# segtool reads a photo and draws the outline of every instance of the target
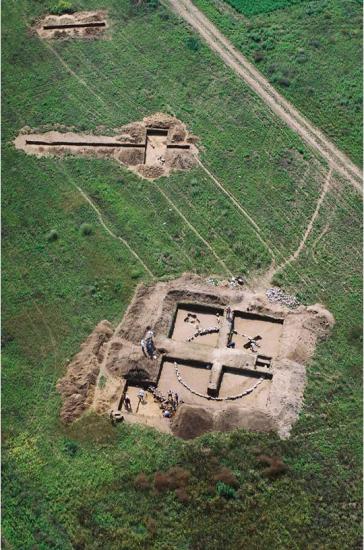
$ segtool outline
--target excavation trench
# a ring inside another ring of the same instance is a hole
[[[67,29],[84,28],[93,28],[106,27],[106,23],[104,22],[92,22],[90,23],[81,23],[65,24],[43,25],[43,29],[46,30],[63,30]]]
[[[53,131],[42,133],[20,133],[14,142],[16,148],[37,156],[62,156],[66,153],[81,156],[94,156],[101,158],[113,159],[124,165],[144,178],[153,179],[166,175],[175,170],[187,170],[193,167],[196,163],[198,152],[196,145],[197,138],[189,134],[184,124],[176,118],[161,113],[157,113],[139,122],[130,123],[119,129],[115,135],[108,135],[78,134],[74,132],[65,132]]]

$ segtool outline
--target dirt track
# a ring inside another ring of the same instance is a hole
[[[198,32],[208,44],[223,60],[231,68],[247,83],[274,112],[312,148],[316,150],[335,170],[351,182],[358,191],[362,192],[362,174],[360,169],[344,154],[329,141],[322,132],[307,120],[285,99],[278,93],[252,64],[239,52],[230,43],[190,0],[161,0],[165,5],[169,6]]]

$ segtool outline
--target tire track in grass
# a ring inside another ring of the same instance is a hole
[[[163,196],[170,205],[177,213],[191,230],[206,247],[207,248],[229,276],[233,276],[232,272],[228,268],[224,262],[217,254],[212,247],[202,236],[197,230],[178,208],[163,190],[159,186],[155,181],[152,182],[157,189]]]
[[[298,247],[292,255],[291,255],[273,272],[272,277],[290,264],[296,260],[302,251],[306,244],[308,238],[311,232],[317,217],[318,217],[321,206],[331,184],[332,168],[330,168],[327,175],[322,188],[319,198],[318,198],[315,210],[308,224],[304,234],[300,242]]]
[[[76,188],[81,195],[88,203],[96,213],[99,221],[102,226],[107,233],[113,238],[120,241],[138,261],[142,265],[144,269],[149,275],[153,279],[157,278],[156,277],[133,248],[129,244],[127,240],[115,234],[106,224],[104,220],[101,212],[95,204],[90,198],[83,190],[83,189],[76,184],[65,168],[61,168],[56,165],[57,169],[69,180],[71,185]]]
[[[109,235],[115,239],[120,241],[138,261],[143,267],[146,272],[147,272],[154,280],[155,276],[140,257],[129,244],[126,240],[121,237],[116,235],[105,223],[101,213],[97,206],[93,202],[90,198],[77,184],[73,183],[74,186],[88,203],[96,213],[99,221],[102,226]]]
[[[275,261],[275,254],[269,244],[265,241],[261,235],[261,229],[254,220],[248,213],[239,203],[235,198],[217,179],[204,165],[196,155],[196,160],[199,165],[220,190],[226,195],[235,206],[248,220],[253,227],[253,229],[257,237],[264,246],[269,252],[272,257],[273,261]]]

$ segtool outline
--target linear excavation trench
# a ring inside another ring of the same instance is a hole
[[[47,30],[62,30],[66,29],[85,28],[95,28],[106,27],[106,22],[101,22],[80,23],[60,24],[55,24],[43,25],[42,29]]]

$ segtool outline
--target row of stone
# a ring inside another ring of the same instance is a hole
[[[222,401],[235,400],[243,397],[251,393],[258,386],[264,381],[264,377],[259,378],[257,382],[250,388],[246,390],[240,394],[234,396],[220,397],[215,397],[199,393],[191,388],[182,378],[178,370],[177,362],[174,362],[174,365],[178,381],[188,390],[195,395],[209,400],[218,401]]]
[[[211,327],[203,329],[198,329],[194,334],[194,335],[187,339],[187,342],[189,342],[193,341],[196,337],[201,336],[208,334],[217,333],[221,330],[220,329],[219,327]]]

